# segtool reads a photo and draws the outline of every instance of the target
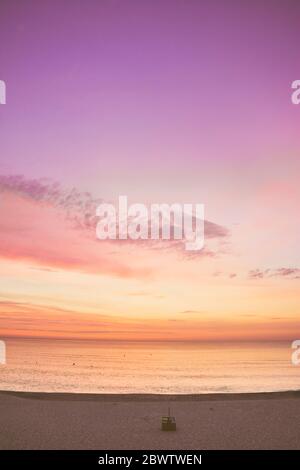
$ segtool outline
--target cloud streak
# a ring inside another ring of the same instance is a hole
[[[182,241],[147,241],[119,240],[100,242],[96,239],[95,230],[97,222],[96,207],[103,200],[92,196],[89,192],[81,192],[74,188],[67,190],[57,183],[52,182],[46,179],[27,179],[19,175],[0,176],[0,190],[1,194],[0,215],[0,257],[18,260],[25,260],[48,269],[65,269],[93,273],[114,275],[122,277],[144,277],[150,275],[150,270],[143,266],[134,266],[133,258],[129,259],[126,246],[130,245],[143,249],[175,252],[184,252],[186,257],[205,256],[214,256],[215,252],[206,247],[198,253],[185,252]],[[208,240],[213,239],[222,239],[228,236],[227,229],[209,221],[205,221],[205,236]],[[113,244],[118,248],[113,255],[109,248]],[[123,250],[121,257],[119,249]]]
[[[143,267],[134,266],[125,260],[121,261],[118,256],[109,254],[105,244],[100,248],[95,238],[85,231],[78,231],[74,225],[74,215],[73,208],[71,220],[69,210],[74,207],[74,199],[63,196],[61,190],[54,190],[52,186],[44,186],[34,181],[27,182],[23,180],[13,178],[1,180],[0,225],[0,257],[17,261],[25,261],[29,263],[48,268],[62,269],[95,274],[106,274],[121,277],[144,277],[149,275],[149,270]]]
[[[284,278],[289,279],[300,279],[300,269],[298,268],[293,268],[281,267],[283,268],[271,269],[267,269],[263,270],[259,269],[250,270],[248,274],[249,278],[252,279],[260,279],[276,277]]]

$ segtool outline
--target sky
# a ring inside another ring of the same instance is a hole
[[[2,0],[0,4],[0,79],[5,81],[7,90],[6,105],[0,105],[0,336],[147,341],[294,340],[300,317],[299,200],[300,107],[291,103],[291,83],[299,78],[300,4],[295,1],[241,1],[151,0],[26,1]],[[130,203],[203,203],[205,207],[205,248],[198,253],[187,253],[179,242],[101,241],[96,239],[95,210],[100,201],[117,202],[119,195],[127,195]]]

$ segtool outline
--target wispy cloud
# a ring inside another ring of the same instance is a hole
[[[300,269],[298,268],[293,268],[281,267],[283,268],[271,269],[267,269],[263,270],[259,269],[250,270],[248,274],[250,279],[259,279],[275,277],[280,277],[288,279],[300,279]]]
[[[149,270],[144,267],[135,266],[126,259],[120,260],[117,254],[113,256],[109,253],[105,243],[100,246],[95,237],[84,230],[77,231],[79,221],[87,219],[85,211],[91,203],[90,197],[83,195],[81,199],[77,196],[69,197],[54,186],[45,185],[34,180],[27,181],[20,177],[12,178],[3,177],[0,182],[1,197],[0,208],[0,257],[9,259],[25,261],[43,268],[72,270],[96,274],[107,274],[122,277],[144,277],[149,275]],[[74,203],[78,200],[79,209]]]
[[[179,313],[184,314],[199,314],[204,313],[203,311],[199,310],[184,310]]]
[[[85,272],[116,275],[122,277],[144,277],[150,275],[150,270],[145,267],[134,267],[133,258],[121,261],[118,250],[113,255],[108,247],[113,245],[120,249],[128,245],[137,246],[143,249],[179,252],[188,257],[203,256],[214,256],[215,252],[206,247],[198,253],[186,252],[182,241],[143,241],[123,240],[100,242],[96,239],[95,228],[97,223],[96,208],[102,199],[93,197],[89,192],[81,192],[74,188],[67,190],[57,183],[44,179],[28,179],[19,175],[0,176],[0,189],[2,196],[0,207],[0,256],[17,260],[26,260],[46,269],[64,269],[77,270]],[[205,237],[209,240],[226,238],[229,234],[226,228],[205,220]]]

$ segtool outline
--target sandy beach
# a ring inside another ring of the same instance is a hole
[[[0,441],[0,449],[183,449],[300,449],[300,392],[290,392],[247,394],[182,395],[100,395],[0,392],[0,414],[1,418]],[[169,405],[177,421],[178,431],[169,433],[160,431],[160,419],[167,411]]]

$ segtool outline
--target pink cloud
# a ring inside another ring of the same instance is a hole
[[[111,249],[112,242],[120,249],[128,244],[135,245],[153,250],[179,251],[192,258],[196,256],[215,256],[214,252],[207,247],[198,253],[185,252],[182,241],[126,241],[100,242],[96,240],[95,229],[97,221],[96,215],[96,208],[102,199],[96,199],[88,192],[83,193],[74,188],[67,190],[61,187],[58,183],[54,183],[46,179],[34,179],[28,180],[21,176],[0,176],[0,190],[1,194],[0,215],[0,257],[18,260],[25,260],[47,268],[59,268],[94,273],[105,273],[125,277],[149,275],[149,270],[139,267],[135,268],[131,259],[121,262],[118,251],[112,254]],[[227,229],[209,221],[205,221],[205,238],[210,239],[221,239],[228,236]]]
[[[116,256],[111,256],[104,244],[100,247],[94,238],[82,231],[74,230],[73,224],[66,219],[65,215],[46,199],[24,197],[20,192],[5,191],[1,193],[0,212],[0,257],[16,260],[24,260],[34,264],[48,267],[82,271],[83,272],[115,275],[122,277],[142,277],[149,274],[147,269],[135,268],[128,263],[120,261]]]
[[[258,269],[250,270],[248,274],[250,279],[259,279],[275,277],[281,277],[289,279],[299,279],[300,277],[300,269],[298,268],[291,268],[281,267],[283,268],[272,269],[268,269],[262,270]]]

